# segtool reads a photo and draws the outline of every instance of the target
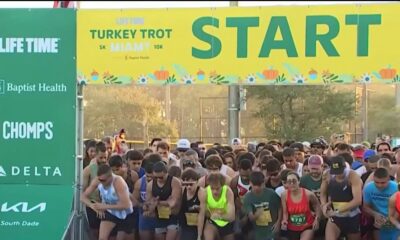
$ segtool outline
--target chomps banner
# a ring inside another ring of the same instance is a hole
[[[312,6],[286,6],[247,8],[179,9],[133,10],[78,10],[78,80],[92,84],[134,84],[155,85],[178,84],[256,84],[263,85],[286,84],[335,84],[358,83],[400,83],[398,72],[400,65],[400,50],[396,36],[400,3],[384,3],[382,4]]]
[[[1,28],[0,33],[0,195],[0,234],[2,239],[24,240],[29,239],[60,239],[66,227],[71,210],[73,195],[73,186],[75,177],[76,111],[76,10],[70,9],[0,9]]]

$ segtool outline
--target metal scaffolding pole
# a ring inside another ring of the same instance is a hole
[[[239,113],[240,109],[240,86],[232,85],[234,86],[229,86],[228,109],[228,128],[229,138],[230,142],[231,142],[233,138],[237,138],[240,137]],[[238,1],[230,1],[230,7],[237,7],[238,5]]]

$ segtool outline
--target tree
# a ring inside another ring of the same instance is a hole
[[[84,122],[85,136],[92,138],[100,138],[106,135],[112,135],[118,132],[122,127],[126,130],[129,139],[143,139],[146,145],[151,137],[176,138],[178,134],[174,123],[165,122],[162,115],[162,107],[159,101],[150,96],[145,87],[122,86],[90,86],[85,89],[85,97],[86,105],[84,113]]]
[[[346,120],[351,120],[354,116],[354,94],[348,91],[338,91],[334,88],[330,86],[259,86],[255,87],[249,87],[249,98],[255,98],[259,100],[258,110],[254,115],[262,120],[265,130],[266,136],[271,139],[285,139],[308,140],[320,136],[328,137],[334,132],[342,132],[341,126],[343,126]]]

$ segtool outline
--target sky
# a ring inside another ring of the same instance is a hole
[[[208,7],[229,7],[229,1],[128,1],[130,2],[122,1],[80,1],[80,8],[85,9],[110,9],[133,8],[177,8]],[[311,2],[307,1],[239,1],[239,6],[262,6],[285,5],[319,5],[342,4],[353,4],[354,1],[347,2],[335,1],[315,1]],[[52,8],[53,4],[53,1],[0,1],[0,8]],[[365,3],[368,1],[359,1],[356,3]]]

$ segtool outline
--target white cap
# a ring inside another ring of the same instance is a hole
[[[241,145],[241,140],[238,138],[234,138],[233,140],[232,138],[232,142],[231,145]]]
[[[190,149],[190,145],[191,145],[189,141],[190,140],[184,139],[180,139],[177,143],[177,149]]]
[[[301,144],[304,144],[302,145],[308,148],[310,148],[310,142],[306,141],[305,141]]]

